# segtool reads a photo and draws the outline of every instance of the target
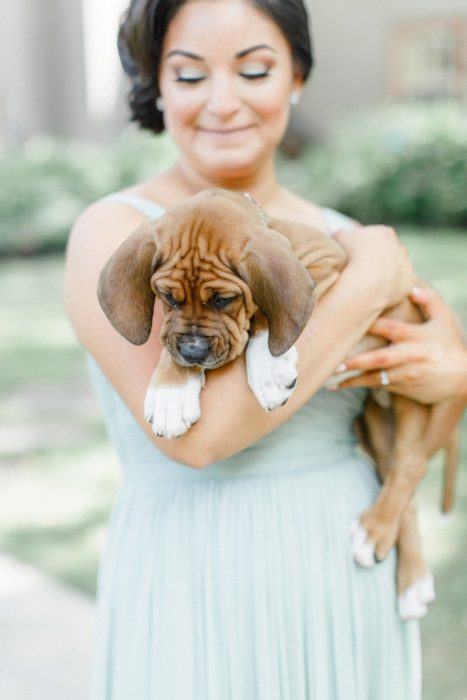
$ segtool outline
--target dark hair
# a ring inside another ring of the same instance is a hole
[[[164,129],[163,113],[156,108],[156,100],[160,95],[158,80],[162,46],[169,24],[179,9],[190,0],[132,0],[121,22],[118,37],[118,46],[120,58],[124,69],[131,81],[129,100],[133,121],[139,122],[140,126],[160,134]],[[295,66],[306,80],[312,68],[313,60],[307,13],[303,0],[249,0],[253,6],[271,18],[280,29],[290,45]]]

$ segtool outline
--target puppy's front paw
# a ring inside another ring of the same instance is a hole
[[[268,332],[263,331],[250,338],[246,351],[246,359],[248,383],[262,407],[268,411],[273,410],[285,404],[292,393],[297,381],[297,368],[298,354],[294,345],[287,352],[275,358],[271,353],[268,346]]]
[[[153,432],[160,437],[171,438],[182,436],[201,416],[199,396],[203,383],[203,374],[191,376],[185,384],[175,385],[150,386],[147,391],[145,399],[144,412],[146,420],[152,424]]]

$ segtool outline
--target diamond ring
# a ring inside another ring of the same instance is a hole
[[[387,372],[383,369],[381,370],[380,371],[380,382],[382,386],[388,386],[390,383],[390,379]]]

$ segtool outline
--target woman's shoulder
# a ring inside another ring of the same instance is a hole
[[[68,314],[76,328],[78,324],[81,331],[91,326],[96,300],[96,286],[100,272],[111,255],[118,247],[146,218],[135,209],[121,202],[107,198],[103,198],[88,206],[77,219],[71,231],[68,241],[65,259],[64,286],[65,302]]]
[[[149,218],[156,218],[163,213],[164,208],[155,202],[151,202],[138,193],[138,187],[125,189],[106,195],[88,206],[83,210],[74,223],[68,240],[67,253],[67,259],[78,261],[91,256],[95,259],[102,257],[107,258],[138,226]]]
[[[320,205],[304,198],[292,192],[288,191],[286,195],[285,205],[286,209],[282,218],[288,218],[306,223],[312,226],[327,232],[331,232],[334,228],[352,228],[359,225],[356,221],[344,214],[334,209]]]

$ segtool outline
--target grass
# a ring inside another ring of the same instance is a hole
[[[0,261],[0,359],[2,370],[0,377],[0,548],[91,594],[95,591],[97,564],[105,536],[107,520],[118,483],[117,461],[107,441],[96,402],[90,388],[83,356],[66,319],[61,299],[63,259],[57,255]],[[421,488],[422,518],[427,554],[435,571],[438,599],[422,625],[424,656],[425,700],[461,700],[467,698],[467,670],[465,663],[467,648],[467,547],[467,422],[463,422],[463,448],[455,512],[448,518],[441,518],[438,507],[441,481],[440,459],[435,460]],[[454,307],[467,327],[467,287],[464,280],[467,267],[467,237],[464,233],[448,230],[421,231],[414,228],[399,230],[419,274],[434,285]]]

